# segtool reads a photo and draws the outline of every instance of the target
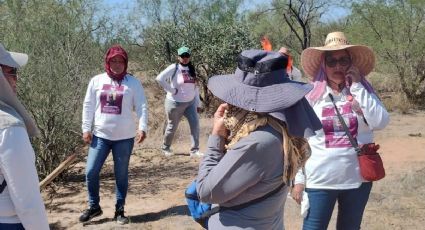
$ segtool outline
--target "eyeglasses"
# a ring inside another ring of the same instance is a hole
[[[345,67],[350,65],[351,63],[351,61],[350,57],[345,56],[338,59],[331,57],[326,57],[325,62],[325,64],[329,67],[335,67],[339,62],[340,66],[341,66]]]
[[[190,54],[186,53],[182,53],[184,54],[180,55],[181,58],[190,58]]]
[[[4,75],[13,76],[17,76],[18,74],[18,69],[16,68],[11,67],[2,65],[0,65],[2,69]]]

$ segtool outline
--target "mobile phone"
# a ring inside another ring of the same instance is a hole
[[[345,77],[345,81],[347,89],[348,88],[350,88],[350,85],[351,87],[353,81],[352,78],[351,74],[347,74]],[[350,65],[347,70],[347,72],[351,69],[352,65]]]

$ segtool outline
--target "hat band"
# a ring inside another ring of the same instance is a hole
[[[238,57],[238,68],[243,71],[246,72],[250,72],[256,74],[268,73],[271,72],[282,69],[285,69],[287,65],[287,58],[283,56],[278,58],[273,59],[262,62],[255,62],[251,59],[240,55]]]
[[[349,45],[349,42],[344,38],[332,37],[334,38],[331,38],[325,41],[325,46],[342,45]]]

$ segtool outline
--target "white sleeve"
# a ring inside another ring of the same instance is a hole
[[[382,102],[378,99],[376,95],[368,92],[364,86],[360,83],[353,83],[350,90],[356,100],[358,101],[363,112],[364,117],[366,120],[371,130],[379,130],[385,128],[389,121],[389,115]]]
[[[304,184],[305,186],[305,175],[302,168],[300,168],[297,172],[297,173],[294,180],[294,185],[299,184]]]
[[[1,143],[0,146],[0,165],[1,171],[5,178],[7,184],[6,188],[8,191],[16,212],[24,228],[28,230],[40,230],[49,229],[45,208],[39,189],[39,181],[35,165],[35,154],[26,131],[24,127],[11,127],[1,131],[0,136]]]
[[[83,104],[82,119],[82,131],[83,133],[92,131],[92,126],[95,113],[96,109],[96,93],[94,89],[94,77],[89,83]]]
[[[144,91],[144,89],[140,81],[136,79],[137,85],[135,86],[135,90],[134,99],[133,97],[135,109],[137,116],[139,122],[138,129],[144,131],[146,134],[148,130],[148,106]]]
[[[176,93],[176,89],[172,87],[171,82],[171,78],[175,70],[176,66],[176,64],[173,64],[169,66],[164,70],[156,77],[156,81],[163,87],[165,91],[169,93],[174,94]]]

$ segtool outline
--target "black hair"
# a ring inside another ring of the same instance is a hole
[[[189,71],[189,73],[195,80],[197,76],[196,75],[196,71],[194,66],[191,61],[190,63],[189,61],[188,65]]]
[[[180,65],[185,66],[187,66],[189,70],[189,73],[192,78],[196,79],[197,75],[196,76],[196,71],[194,65],[193,66],[192,62],[190,62],[187,64],[182,64],[180,61]]]

